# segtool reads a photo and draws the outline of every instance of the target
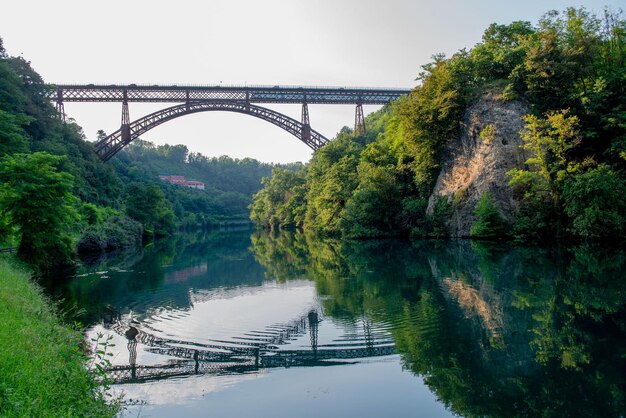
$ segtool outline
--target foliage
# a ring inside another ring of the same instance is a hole
[[[441,238],[448,236],[448,230],[447,225],[453,210],[453,205],[447,196],[436,196],[433,207],[433,211],[429,219],[432,230],[432,234],[434,237]]]
[[[28,140],[22,127],[29,121],[24,115],[16,115],[0,110],[0,156],[16,153],[22,153],[28,151]]]
[[[153,234],[157,236],[168,235],[173,232],[174,226],[175,216],[170,204],[165,198],[165,195],[159,187],[153,184],[146,185],[139,183],[132,183],[127,187],[126,206],[126,211],[129,216],[142,224],[148,234]]]
[[[120,214],[108,217],[98,222],[88,225],[82,233],[76,247],[79,254],[90,254],[130,249],[139,247],[142,243],[143,227],[140,223],[126,216]]]
[[[503,219],[490,193],[486,191],[482,195],[476,206],[474,214],[475,215],[475,219],[470,231],[470,235],[475,238],[494,239],[506,236],[506,223]]]
[[[309,165],[307,178],[306,211],[304,223],[305,228],[327,235],[340,235],[340,224],[345,208],[346,203],[352,194],[358,183],[357,167],[359,154],[364,147],[347,133],[340,133],[337,138],[315,153]]]
[[[526,190],[525,199],[540,199],[545,197],[557,207],[564,180],[579,169],[579,164],[569,161],[568,154],[579,141],[578,125],[579,121],[576,116],[568,116],[568,110],[558,112],[548,113],[545,118],[539,118],[533,115],[527,115],[523,118],[526,124],[521,134],[524,145],[524,149],[530,152],[530,156],[526,161],[526,165],[533,169],[523,170],[514,170],[510,172],[512,186],[524,187]]]
[[[156,145],[147,141],[137,139],[111,160],[119,176],[127,182],[155,183],[160,174],[168,174],[183,175],[185,178],[205,182],[205,190],[195,190],[159,182],[159,186],[171,203],[178,222],[183,227],[194,227],[213,224],[226,220],[243,220],[249,216],[248,207],[252,200],[251,196],[261,188],[261,179],[270,175],[273,168],[283,168],[291,171],[301,168],[301,164],[276,165],[263,163],[249,158],[239,160],[225,156],[209,158],[198,153],[189,153],[185,145]]]
[[[57,170],[63,158],[40,152],[29,154],[17,154],[4,157],[0,162],[0,179],[2,183],[0,191],[0,209],[18,229],[20,243],[18,250],[20,257],[43,271],[70,262],[73,249],[70,233],[78,217],[74,204],[75,198],[71,193],[73,178],[70,174]]]
[[[352,237],[376,237],[397,235],[400,230],[399,226],[402,208],[402,186],[396,170],[392,153],[383,143],[377,141],[369,144],[360,156],[360,161],[357,167],[358,185],[346,203],[345,211],[342,217],[340,225],[344,235]]]
[[[617,238],[626,234],[626,182],[606,165],[602,165],[596,168],[573,177],[566,182],[563,190],[564,211],[572,220],[571,229],[574,234],[585,239],[596,239],[601,238],[606,239]]]
[[[495,126],[492,124],[487,124],[481,131],[479,135],[479,136],[483,142],[487,144],[491,144],[495,136],[496,132]]]
[[[301,227],[304,221],[304,208],[306,207],[304,181],[305,183],[305,174],[304,170],[296,172],[278,168],[272,171],[272,178],[263,178],[262,183],[265,187],[253,196],[253,204],[250,205],[250,219],[256,224],[263,227],[274,229],[279,227],[288,228]]]

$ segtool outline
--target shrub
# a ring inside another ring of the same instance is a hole
[[[490,193],[484,191],[475,209],[475,219],[470,231],[470,236],[477,238],[490,239],[494,239],[501,238],[506,236],[506,223],[501,216],[495,203]]]

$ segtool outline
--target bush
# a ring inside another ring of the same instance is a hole
[[[494,239],[501,238],[506,236],[506,223],[501,216],[495,203],[489,192],[484,192],[481,197],[475,209],[475,219],[470,231],[470,236],[475,238],[490,239]]]
[[[598,239],[623,238],[626,231],[626,184],[624,179],[619,176],[606,165],[602,165],[565,182],[563,194],[564,208],[565,212],[571,220],[571,232],[579,237],[586,239]]]
[[[104,252],[109,252],[137,247],[141,245],[143,229],[140,223],[125,216],[114,216],[101,223],[87,227],[79,241],[77,246],[77,250],[80,254],[84,254]]]

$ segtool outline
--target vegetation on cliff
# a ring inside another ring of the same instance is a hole
[[[503,236],[507,230],[520,239],[540,239],[550,237],[572,237],[578,239],[619,239],[624,237],[625,214],[620,210],[626,203],[626,195],[622,192],[626,174],[626,23],[620,13],[607,10],[600,18],[583,9],[569,8],[562,12],[550,11],[534,26],[528,22],[516,22],[506,25],[492,24],[485,32],[482,41],[470,50],[461,50],[449,58],[437,54],[418,76],[420,83],[411,94],[366,117],[367,135],[356,137],[345,127],[329,145],[317,151],[298,182],[285,182],[279,174],[263,183],[272,195],[263,190],[256,195],[251,209],[255,223],[266,227],[297,226],[323,235],[355,237],[378,237],[392,235],[441,236],[446,234],[445,222],[456,199],[444,197],[435,211],[427,214],[427,206],[442,159],[442,147],[458,135],[464,111],[470,103],[486,91],[496,91],[501,101],[517,100],[526,103],[531,112],[524,117],[525,127],[520,134],[524,143],[525,167],[509,172],[510,184],[519,207],[511,227],[491,230],[483,225],[474,229],[474,236],[488,237]],[[490,139],[487,130],[480,138]],[[610,190],[605,184],[617,186]]]

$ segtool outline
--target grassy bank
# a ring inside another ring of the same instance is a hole
[[[101,417],[114,416],[116,410],[105,402],[93,377],[84,366],[85,358],[80,348],[82,337],[81,333],[63,324],[38,286],[30,281],[28,272],[17,264],[11,256],[1,255],[0,260],[0,417],[75,417],[94,416]]]

